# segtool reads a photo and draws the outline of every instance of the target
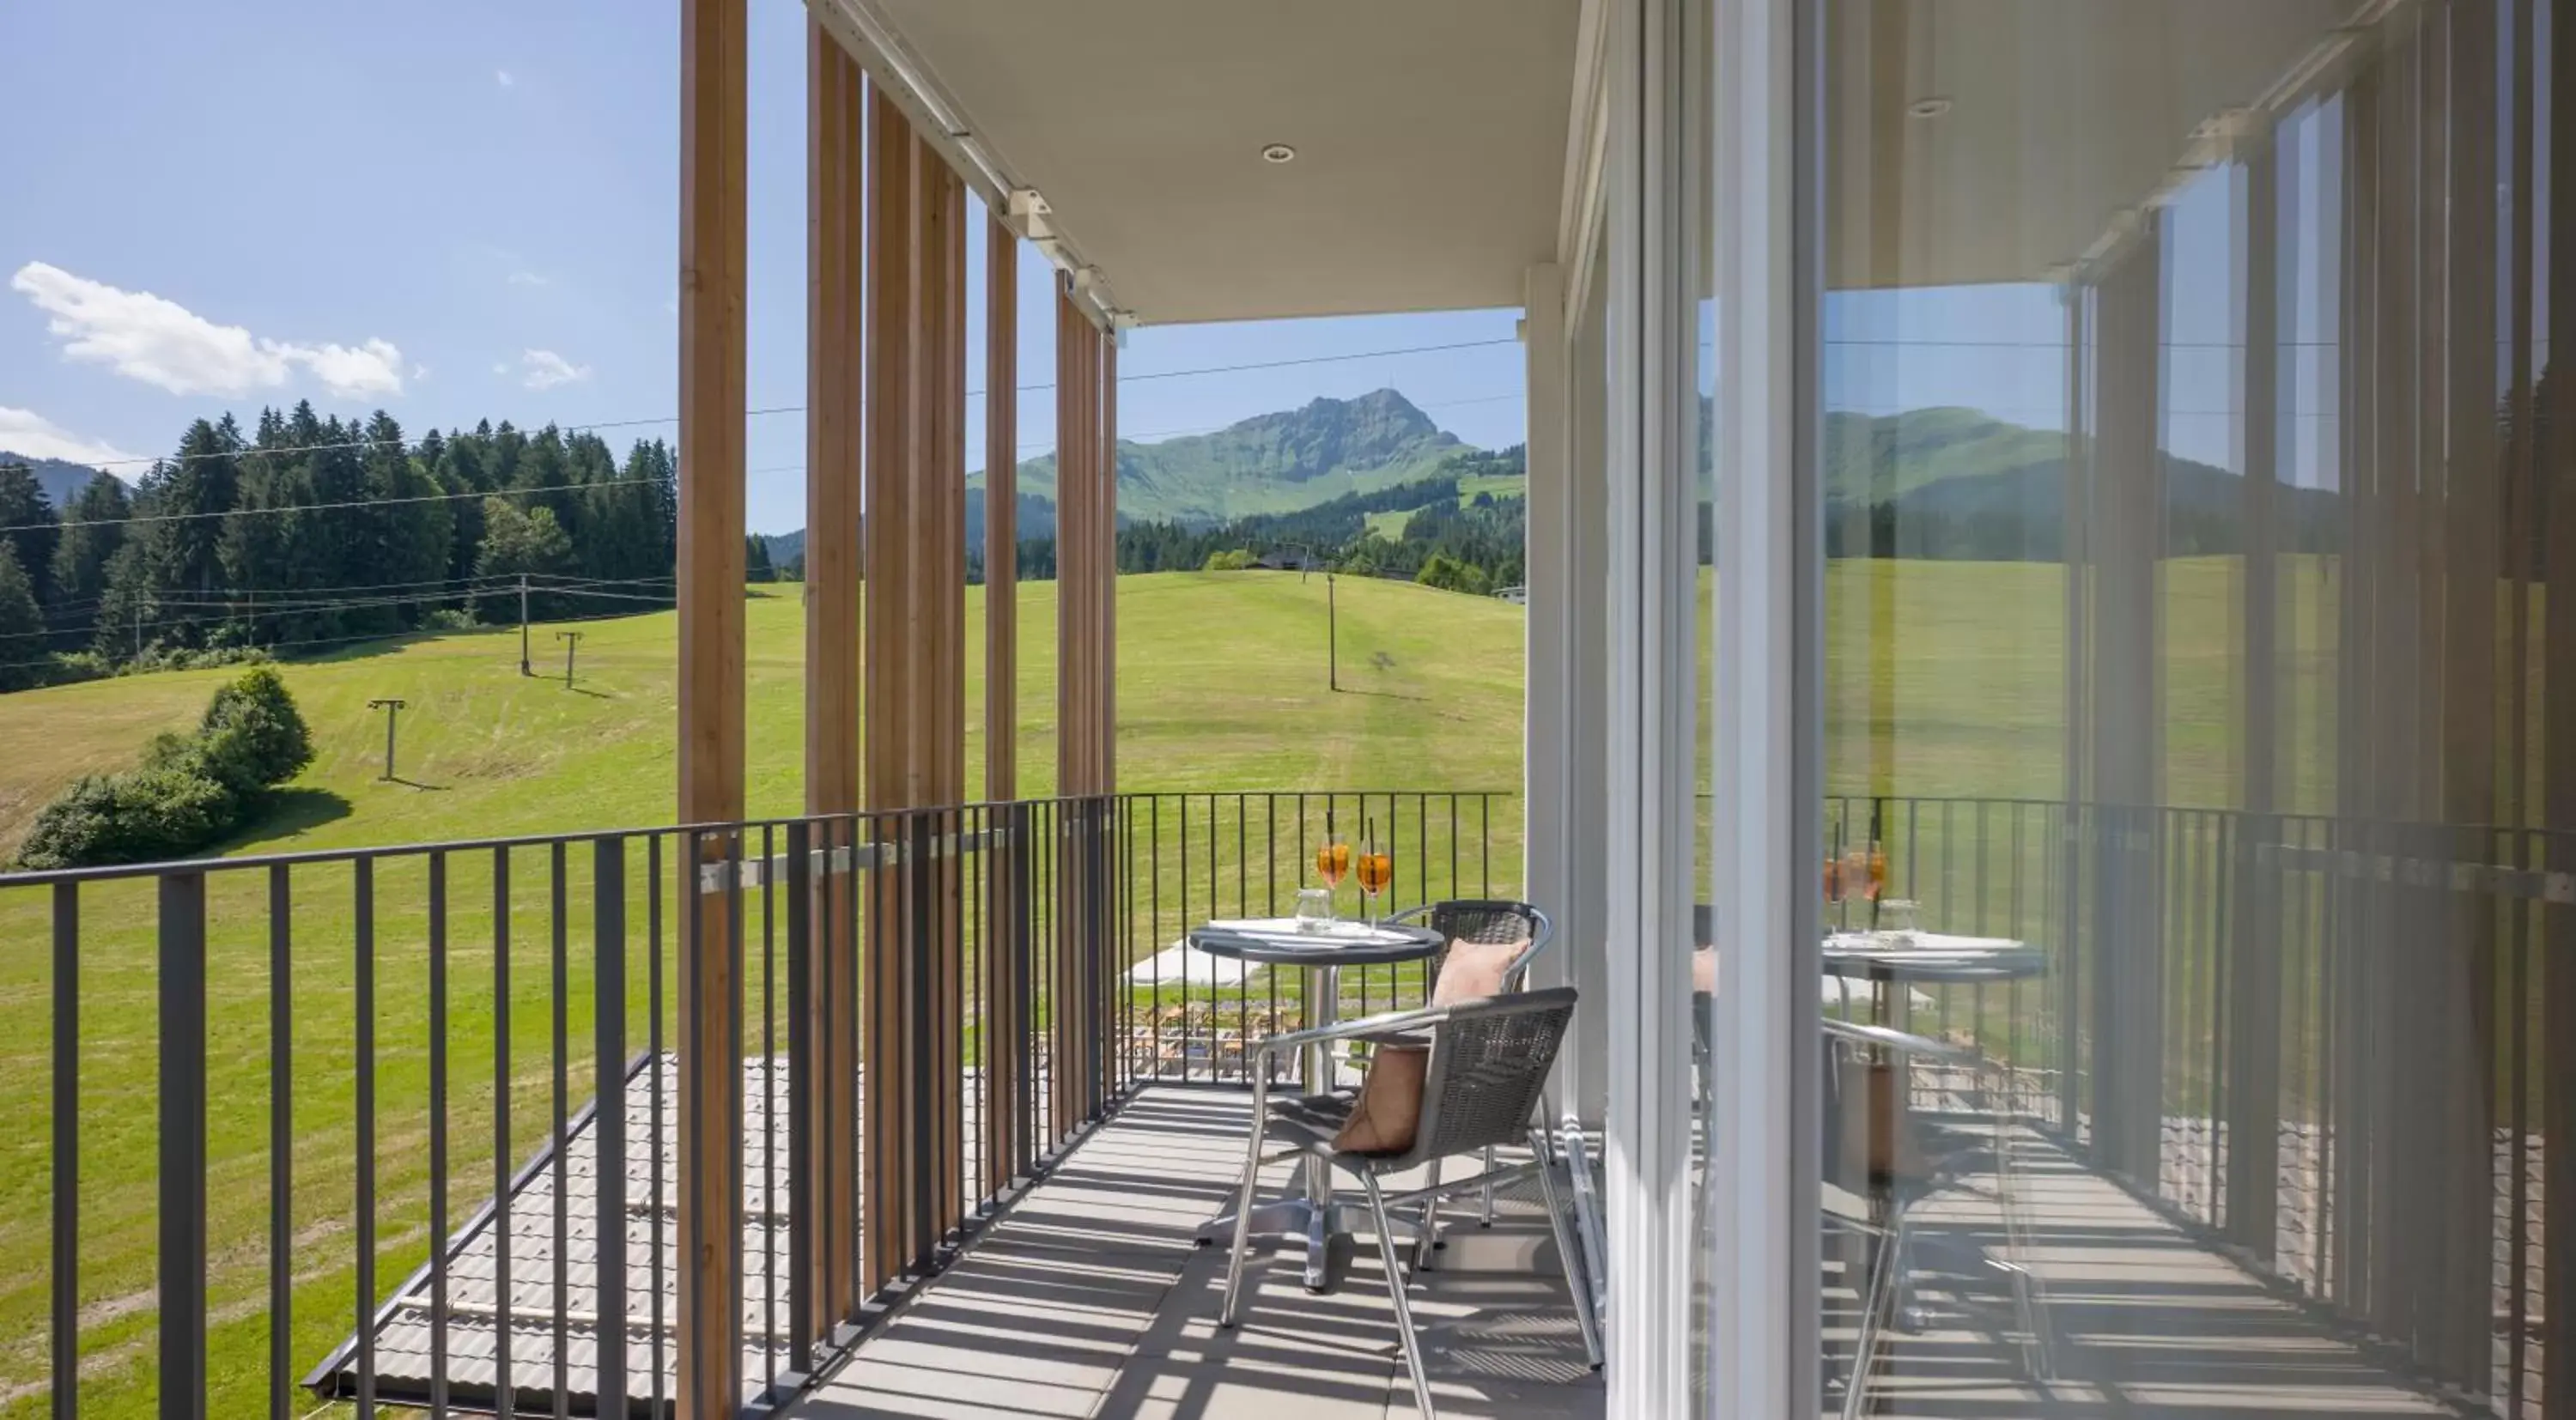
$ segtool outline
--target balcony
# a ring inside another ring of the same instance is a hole
[[[538,1414],[668,1414],[701,1317],[722,1316],[744,1404],[796,1414],[1381,1414],[1410,1406],[1383,1277],[1365,1238],[1323,1296],[1301,1288],[1295,1243],[1257,1242],[1246,1325],[1215,1328],[1222,1251],[1192,1246],[1241,1167],[1249,1042],[1315,1018],[1301,981],[1268,972],[1228,980],[1177,941],[1203,919],[1281,912],[1327,822],[1367,814],[1395,837],[1396,904],[1508,893],[1518,802],[1498,792],[1148,794],[0,877],[0,907],[18,937],[52,942],[42,1002],[54,1071],[12,1097],[11,1132],[43,1143],[50,1229],[11,1233],[12,1306],[51,1349],[16,1361],[11,1405],[113,1415],[205,1390],[207,1413],[306,1413],[317,1400]],[[2074,1414],[2207,1404],[2226,1414],[2443,1413],[2463,1382],[2536,1407],[2549,1351],[2539,1273],[2547,1198],[2533,1074],[2504,1072],[2489,1189],[2434,1193],[2404,1151],[2440,1122],[2438,1093],[2400,1087],[2355,1046],[2388,1006],[2338,965],[2366,946],[2355,893],[2410,921],[2464,894],[2505,910],[2560,890],[2546,874],[2434,874],[2435,842],[2392,832],[2346,849],[2327,823],[2176,811],[2138,815],[2017,801],[1846,800],[1828,821],[1887,842],[1890,875],[1935,923],[2074,945],[2043,979],[1889,992],[1914,1029],[1997,1060],[2008,1088],[1982,1101],[1938,1069],[1907,1075],[1907,1105],[1932,1124],[2001,1099],[2052,1359],[2043,1377],[1970,1256],[2001,1256],[2000,1177],[1989,1165],[1928,1202],[1909,1319],[1867,1384],[1911,1411]],[[1410,1279],[1444,1413],[1598,1414],[1602,1403],[1537,1200],[1506,1193],[1489,1232],[1459,1200],[1437,1266]],[[2475,1228],[2493,1265],[2452,1279],[2459,1301],[2498,1318],[2485,1336],[2391,1332],[2361,1304],[2368,1281],[2432,1257],[2404,1245]],[[2213,919],[2147,926],[2098,913],[2149,853],[2172,863],[2240,863]],[[1342,985],[1345,1014],[1420,1002],[1421,970],[1354,970]],[[1827,1363],[1841,1383],[1856,1301],[1842,1250],[1827,1248]],[[692,1102],[686,1041],[717,1039],[736,1111]],[[732,961],[738,997],[689,1002],[672,988],[705,952]],[[706,1228],[722,1281],[696,1296],[680,1261],[684,1227]],[[2167,1026],[2149,1042],[2117,1035],[2152,988]],[[2173,1344],[2226,1334],[2225,1365]],[[2373,1199],[2407,1187],[2423,1205],[2394,1218]],[[718,1176],[693,1224],[685,1181]],[[2499,861],[2531,861],[2546,844],[2507,842]],[[2306,992],[2248,996],[2272,972]]]

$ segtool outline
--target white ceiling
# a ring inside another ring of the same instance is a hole
[[[2173,179],[2204,123],[2254,103],[2355,16],[2357,0],[1840,0],[1828,7],[1830,199],[1828,283],[1835,288],[1917,286],[2044,279],[2079,257]],[[1945,100],[1946,112],[1917,118],[1907,108],[1920,100]]]
[[[1575,61],[1578,0],[873,0],[872,5],[1008,173],[1047,197],[1059,227],[1142,323],[1166,323],[1521,305],[1524,269],[1555,259]],[[1259,156],[1269,143],[1293,145],[1295,161],[1275,166]]]
[[[1147,324],[1520,305],[1525,268],[1557,259],[1582,0],[860,0],[1012,180],[1039,189],[1083,260],[1104,271],[1115,303]],[[2172,182],[2206,124],[2256,101],[2375,0],[1836,0],[1826,7],[1831,212],[1826,279],[1836,289],[2050,279]],[[1295,161],[1274,166],[1259,155],[1271,142],[1293,145]],[[1909,116],[1918,99],[1947,100],[1939,117]]]

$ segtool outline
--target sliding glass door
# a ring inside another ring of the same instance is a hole
[[[2533,0],[1715,0],[1709,261],[1714,530],[1711,891],[1723,978],[1705,1020],[1713,1060],[1705,1357],[1710,1414],[2440,1413],[2454,1403],[2517,1419],[2576,1413],[2576,1167],[2549,1169],[2575,1131],[2576,1008],[2576,615],[2550,615],[2576,577],[2576,411],[2548,359],[2576,292],[2550,274],[2576,247],[2550,177],[2576,171],[2576,106],[2554,103],[2550,76],[2576,72],[2576,36]],[[1782,1295],[1798,1315],[1774,1328],[1757,1312]]]

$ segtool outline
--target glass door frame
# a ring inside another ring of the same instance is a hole
[[[1720,987],[1710,999],[1705,1331],[1709,1415],[1747,1420],[1821,1413],[1821,1141],[1821,906],[1811,867],[1822,836],[1823,554],[1818,338],[1822,306],[1820,145],[1822,0],[1688,0],[1708,17],[1705,119],[1710,189],[1693,234],[1709,255],[1707,290],[1715,306],[1713,421],[1715,593],[1711,609],[1712,915]]]

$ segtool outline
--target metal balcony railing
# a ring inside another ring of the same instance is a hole
[[[1876,842],[1885,856],[1883,898],[1913,899],[1925,928],[2041,943],[2050,969],[2036,980],[1913,987],[1906,995],[1914,1030],[1978,1048],[2009,1068],[2016,1108],[2084,1163],[2294,1297],[2393,1369],[2500,1416],[2540,1417],[2549,1352],[2576,1358],[2576,1277],[2546,1265],[2547,1234],[2576,1230],[2576,1169],[2550,1169],[2548,1141],[2576,1134],[2576,1115],[2545,1082],[2576,1072],[2576,972],[2554,969],[2576,960],[2576,832],[2170,807],[1854,796],[1827,802],[1828,850]],[[1864,899],[1830,906],[1828,925],[1866,928],[1880,909]],[[1917,1103],[1938,1108],[1946,1083],[1937,1070],[1912,1075]]]
[[[941,1270],[965,1240],[1139,1082],[1242,1080],[1248,1042],[1311,1018],[1300,981],[1224,976],[1178,943],[1206,918],[1287,912],[1329,825],[1354,841],[1371,822],[1398,865],[1381,909],[1517,890],[1520,814],[1508,793],[1316,792],[1135,794],[0,875],[0,938],[21,944],[0,1003],[0,1048],[29,1064],[0,1081],[13,1226],[0,1229],[0,1414],[304,1415],[315,1400],[536,1414],[669,1414],[686,1313],[727,1327],[717,1362],[754,1407],[786,1396],[863,1334],[885,1298]],[[724,1255],[719,1296],[680,1263],[681,1210],[695,1196]],[[1427,983],[1412,967],[1345,974],[1351,1010],[1419,1001]],[[714,1158],[728,1174],[712,1192],[682,1194],[682,1172]],[[723,967],[735,989],[709,1000],[681,988]],[[683,1042],[726,1041],[712,1075]]]

